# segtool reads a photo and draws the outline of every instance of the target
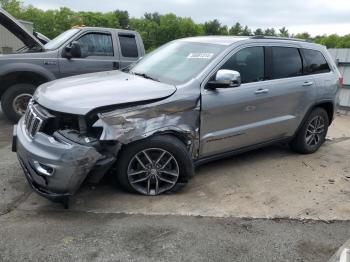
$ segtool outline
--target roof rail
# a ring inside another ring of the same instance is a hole
[[[310,42],[310,41],[303,39],[294,38],[284,37],[268,36],[261,35],[257,35],[255,36],[251,36],[250,39],[263,39],[280,40],[296,41],[301,42]]]

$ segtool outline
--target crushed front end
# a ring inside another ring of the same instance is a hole
[[[52,112],[32,101],[29,105],[25,115],[14,128],[13,151],[17,152],[18,159],[24,171],[26,177],[32,189],[40,195],[55,201],[66,203],[68,198],[76,192],[88,175],[93,175],[102,176],[111,167],[115,160],[115,157],[107,152],[104,153],[97,138],[92,134],[88,133],[85,127],[84,120],[77,116]]]

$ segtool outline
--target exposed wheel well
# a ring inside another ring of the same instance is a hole
[[[5,75],[0,78],[0,98],[2,95],[6,90],[6,89],[15,84],[23,84],[21,83],[33,84],[37,86],[44,83],[49,81],[47,78],[37,73],[22,71],[18,72],[13,72]]]
[[[172,136],[176,138],[182,142],[187,148],[189,148],[189,144],[191,140],[191,139],[184,134],[182,133],[170,130],[169,131],[165,131],[159,132],[154,133],[152,136],[158,136],[165,135]],[[122,146],[122,149],[127,146],[129,145],[127,144],[126,144]],[[134,143],[139,141],[141,140],[136,140],[136,141],[130,143]],[[149,137],[144,138],[144,139],[148,139]]]
[[[187,147],[189,145],[190,139],[184,134],[174,131],[165,131],[163,132],[157,133],[154,135],[168,135],[173,136],[178,139]]]

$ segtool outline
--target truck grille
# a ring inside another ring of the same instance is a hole
[[[40,107],[40,105],[36,104],[32,101],[28,104],[28,107],[26,111],[24,119],[25,129],[27,133],[30,137],[34,137],[36,133],[40,131],[42,128],[47,119],[54,117],[48,113],[44,108]]]

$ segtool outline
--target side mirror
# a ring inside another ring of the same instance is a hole
[[[233,70],[221,69],[216,73],[215,80],[211,81],[208,82],[207,87],[211,89],[222,88],[228,88],[239,87],[241,84],[241,77],[239,72]]]
[[[81,58],[82,56],[80,43],[76,41],[73,41],[70,45],[65,47],[64,57],[69,58],[67,59],[74,58]]]

